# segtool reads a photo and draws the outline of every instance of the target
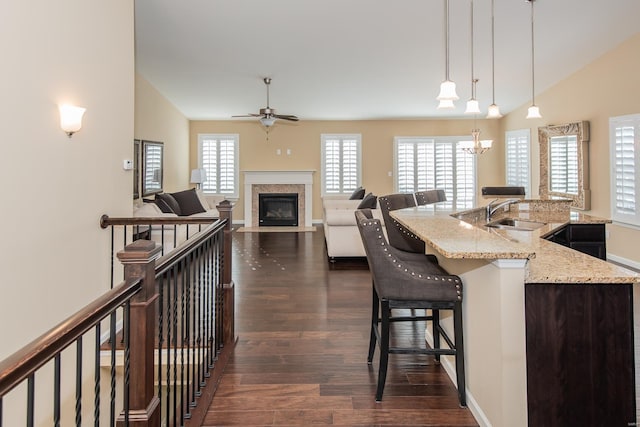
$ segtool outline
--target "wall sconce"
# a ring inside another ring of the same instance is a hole
[[[60,125],[63,131],[70,137],[76,132],[80,130],[82,126],[82,119],[83,115],[86,110],[85,108],[69,105],[59,105],[60,121]]]

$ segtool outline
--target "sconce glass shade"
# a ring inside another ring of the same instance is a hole
[[[482,154],[488,150],[492,148],[492,140],[479,140],[480,131],[477,128],[471,131],[473,140],[469,141],[459,141],[458,145],[460,149],[469,154]]]
[[[206,170],[202,168],[198,169],[193,169],[191,172],[191,176],[190,183],[200,184],[206,181]]]
[[[437,109],[455,109],[455,105],[453,101],[454,100],[443,100],[445,99],[441,100],[440,99]]]
[[[542,118],[539,109],[540,108],[535,105],[533,105],[528,108],[528,113],[526,117],[528,119],[538,118]]]
[[[480,114],[479,103],[476,99],[471,98],[473,99],[468,100],[466,106],[465,114]]]
[[[440,93],[436,99],[440,101],[445,100],[458,100],[459,98],[456,92],[456,85],[454,81],[446,80],[441,83],[440,89]]]
[[[500,118],[503,116],[500,112],[499,106],[495,104],[491,104],[488,108],[488,113],[486,118],[490,119],[493,118]]]
[[[63,131],[65,131],[70,138],[75,132],[80,130],[82,126],[82,117],[86,110],[85,108],[68,105],[59,105],[60,121],[60,125]]]
[[[260,121],[265,127],[269,127],[271,126],[275,123],[276,119],[275,117],[262,117],[261,119],[260,117]]]

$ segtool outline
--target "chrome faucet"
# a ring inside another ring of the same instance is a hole
[[[511,204],[518,203],[520,199],[511,198],[513,199],[508,199],[501,202],[494,206],[493,203],[500,199],[495,199],[490,202],[486,207],[486,221],[489,222],[493,214],[500,209]]]

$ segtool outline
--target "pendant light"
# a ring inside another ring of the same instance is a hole
[[[482,154],[492,148],[492,140],[480,140],[480,130],[476,128],[471,131],[472,137],[472,141],[460,141],[459,146],[465,153],[472,154]]]
[[[532,78],[532,105],[528,109],[527,119],[538,118],[542,118],[538,107],[536,106],[535,101],[535,83],[534,48],[534,0],[525,0],[531,3],[531,60],[532,70],[531,74]]]
[[[502,117],[499,107],[495,101],[495,29],[494,6],[494,0],[491,0],[491,47],[492,69],[492,104],[488,107],[488,111],[487,118],[489,119]]]
[[[473,0],[470,0],[470,40],[471,62],[471,81],[472,85],[471,90],[471,99],[467,102],[466,107],[465,114],[480,114],[479,104],[476,98],[476,85],[479,80],[475,78],[474,69],[474,15]]]
[[[458,100],[459,98],[456,92],[456,85],[449,77],[449,0],[444,0],[445,6],[445,52],[446,72],[445,81],[441,83],[440,92],[437,98],[440,102],[437,108],[440,109],[448,109],[455,108],[453,101]]]

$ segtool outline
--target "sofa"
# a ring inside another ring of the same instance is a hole
[[[332,260],[339,257],[364,257],[366,256],[359,231],[356,223],[355,212],[364,200],[352,200],[329,198],[323,198],[323,225],[326,243],[328,257]],[[375,218],[380,219],[383,223],[383,218],[380,209],[376,208],[371,210]],[[383,230],[386,236],[386,230]]]
[[[138,206],[134,208],[133,217],[138,218],[173,218],[190,217],[219,218],[219,213],[216,207],[225,198],[221,196],[205,196],[201,190],[192,189],[174,193],[160,193],[155,195],[153,199],[146,199]],[[151,225],[149,239],[163,246],[163,253],[166,253],[200,230],[201,226],[197,224],[182,224],[174,226]],[[149,226],[141,226],[135,232],[140,233],[149,230]]]

